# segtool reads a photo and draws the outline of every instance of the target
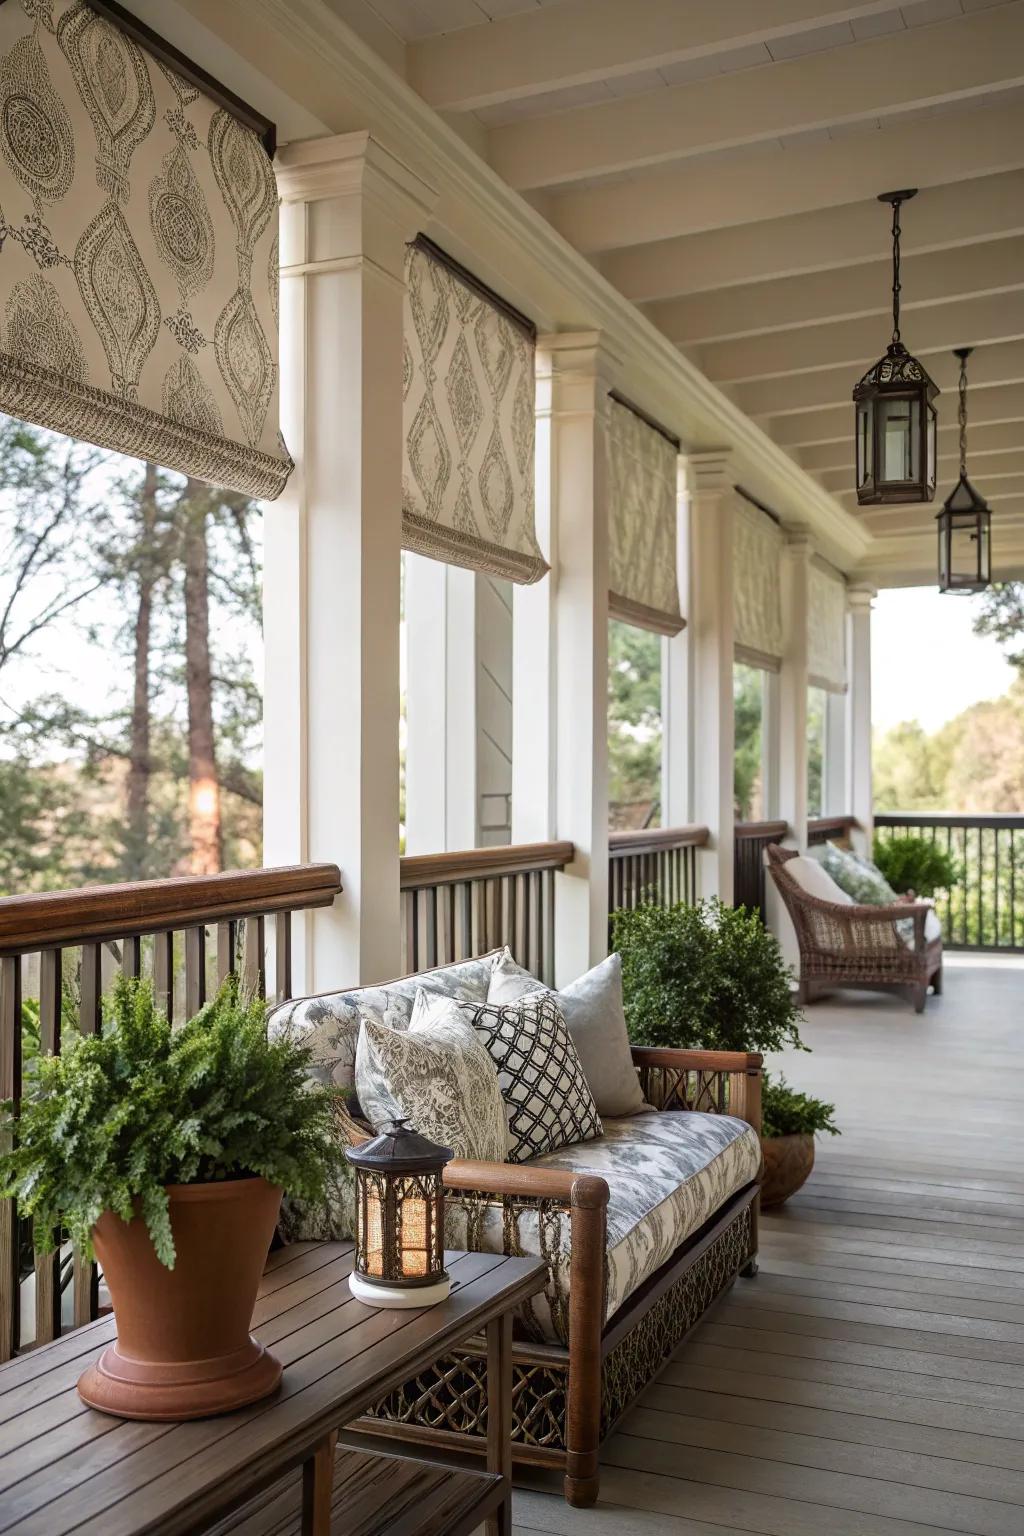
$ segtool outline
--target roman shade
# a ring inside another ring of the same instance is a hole
[[[811,686],[819,687],[831,692],[845,692],[847,685],[846,660],[846,586],[843,577],[816,557],[810,564],[808,574],[808,680]]]
[[[292,467],[278,431],[277,194],[271,161],[257,132],[85,3],[7,0],[0,13],[0,411],[249,495],[274,499],[282,490]]]
[[[532,325],[422,237],[407,248],[403,373],[403,545],[407,549],[435,559],[528,584],[538,580],[549,569],[536,542],[534,482],[535,438],[535,337]]]
[[[677,467],[679,443],[626,402],[613,395],[610,400],[607,448],[609,539],[609,616],[642,628],[674,636],[685,626],[680,610],[677,576]]]
[[[781,665],[783,634],[780,583],[783,535],[779,526],[769,514],[754,504],[737,498],[734,521],[733,577],[735,658],[739,662],[775,672]]]

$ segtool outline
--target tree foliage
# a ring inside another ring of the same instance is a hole
[[[661,641],[659,635],[615,620],[609,623],[608,707],[609,753],[609,800],[621,806],[649,803],[657,805],[660,799],[662,737],[661,704]]]
[[[744,664],[735,664],[733,672],[735,750],[734,763],[734,798],[736,814],[739,820],[759,819],[762,813],[761,794],[763,739],[763,672]]]
[[[242,1000],[236,978],[229,977],[214,1000],[177,1031],[156,1007],[151,983],[120,978],[105,1005],[105,1024],[100,1035],[69,1034],[59,1055],[37,1058],[17,1117],[9,1104],[4,1107],[5,1132],[13,1134],[13,1149],[0,1154],[0,1196],[15,1196],[23,1214],[32,1216],[36,1248],[47,1252],[62,1227],[82,1254],[92,1257],[91,1231],[102,1212],[112,1210],[128,1222],[141,1214],[162,1263],[173,1269],[175,1254],[165,1185],[198,1183],[256,1175],[304,1200],[320,1200],[339,1154],[331,1130],[331,1110],[337,1091],[307,1079],[310,1050],[285,1037],[267,1039],[265,1002]]]

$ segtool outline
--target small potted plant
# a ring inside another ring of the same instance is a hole
[[[761,1191],[762,1208],[778,1207],[803,1185],[814,1167],[815,1133],[841,1134],[834,1122],[834,1106],[791,1088],[783,1077],[772,1078],[765,1074],[762,1083],[762,1148],[764,1163],[764,1176]]]
[[[274,1390],[282,1367],[249,1333],[258,1284],[274,1232],[283,1190],[303,1199],[320,1200],[339,1154],[331,1132],[334,1090],[308,1080],[309,1052],[287,1038],[267,1040],[264,1002],[241,998],[237,981],[230,977],[210,1003],[177,1031],[156,1007],[150,983],[120,979],[105,1006],[103,1032],[95,1036],[69,1035],[59,1056],[42,1056],[34,1063],[18,1113],[4,1105],[5,1152],[0,1157],[0,1195],[16,1197],[21,1213],[32,1217],[37,1250],[51,1249],[63,1231],[84,1260],[98,1259],[113,1303],[119,1338],[81,1378],[78,1391],[89,1404],[129,1418],[187,1419],[236,1408]]]
[[[651,905],[613,914],[613,943],[622,955],[625,1012],[631,1040],[640,1045],[695,1049],[776,1052],[789,1048],[806,1051],[798,1031],[802,1017],[779,943],[754,911],[729,907],[714,897],[694,904],[682,903],[667,909]],[[813,1166],[815,1130],[839,1134],[832,1121],[833,1107],[805,1096],[765,1077],[762,1081],[762,1148],[766,1173],[761,1196],[762,1206],[778,1205],[803,1184]]]

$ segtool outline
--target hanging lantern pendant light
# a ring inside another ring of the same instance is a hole
[[[991,583],[991,513],[987,503],[977,492],[967,476],[967,359],[974,349],[967,347],[955,349],[954,354],[960,361],[959,387],[960,471],[958,482],[937,515],[938,537],[939,586],[940,592],[970,594],[985,590]]]
[[[881,194],[878,200],[892,206],[893,281],[892,286],[893,333],[885,354],[863,377],[852,392],[856,408],[856,465],[858,505],[932,501],[935,492],[936,414],[933,402],[940,392],[918,361],[908,352],[900,337],[901,262],[900,241],[901,232],[900,211],[902,204],[917,195],[914,188]]]

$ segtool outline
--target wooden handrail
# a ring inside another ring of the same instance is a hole
[[[620,830],[609,833],[609,852],[612,856],[639,854],[666,848],[700,847],[706,845],[710,836],[709,829],[705,826],[693,824],[678,827],[633,829]]]
[[[400,862],[400,886],[402,890],[413,890],[433,886],[480,880],[535,871],[563,869],[574,858],[575,848],[571,840],[510,845],[403,857]]]
[[[808,832],[823,835],[833,832],[846,832],[860,825],[857,819],[852,813],[832,816],[824,816],[808,819]]]
[[[739,839],[773,838],[786,836],[789,831],[788,823],[784,820],[762,820],[764,821],[736,822],[734,829],[734,838]]]
[[[342,890],[340,871],[335,864],[321,863],[104,885],[54,892],[0,898],[0,955],[13,956],[63,944],[110,940],[242,919],[249,916],[328,906]]]

